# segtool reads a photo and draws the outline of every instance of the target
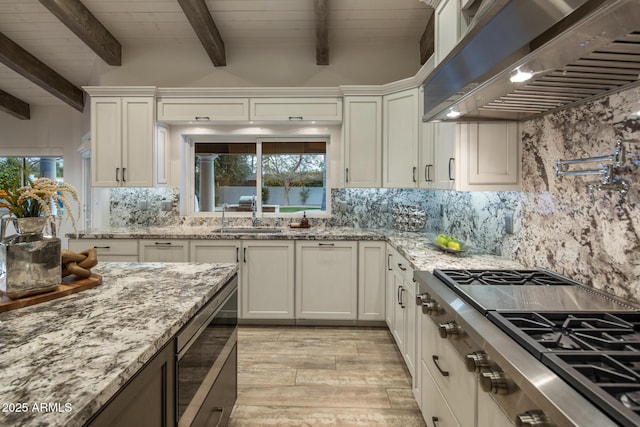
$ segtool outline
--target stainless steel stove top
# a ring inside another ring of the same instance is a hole
[[[465,348],[478,347],[519,387],[517,393],[523,395],[551,418],[555,426],[617,425],[640,426],[640,312],[638,306],[586,287],[574,281],[544,270],[435,270],[433,274],[426,272],[416,272],[415,277],[430,303],[424,305],[429,313],[436,313],[432,307],[440,308],[454,318],[444,325],[455,324],[472,343]],[[508,407],[518,398],[496,398],[508,414],[520,410]],[[438,323],[442,320],[432,314],[433,319]]]

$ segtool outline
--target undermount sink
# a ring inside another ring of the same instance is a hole
[[[251,234],[282,233],[284,229],[280,228],[258,227],[225,227],[212,230],[214,233],[229,234]]]

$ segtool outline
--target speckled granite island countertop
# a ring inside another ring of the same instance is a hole
[[[92,271],[103,276],[103,285],[52,301],[0,314],[0,426],[81,426],[95,413],[148,361],[177,333],[180,329],[238,270],[235,264],[155,263],[99,263]]]
[[[364,229],[344,227],[314,227],[307,229],[294,229],[283,226],[281,233],[266,233],[262,234],[240,233],[221,233],[213,231],[220,227],[211,226],[185,226],[179,227],[128,229],[114,229],[80,232],[80,238],[97,238],[101,239],[116,238],[165,239],[192,239],[227,240],[232,239],[255,240],[345,240],[368,241],[385,241],[389,243],[407,258],[414,270],[453,269],[479,269],[483,268],[506,269],[519,269],[528,268],[517,262],[501,256],[480,253],[473,251],[460,255],[445,253],[432,247],[431,238],[428,234],[415,232],[404,232],[388,229]]]

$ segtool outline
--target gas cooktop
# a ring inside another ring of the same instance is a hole
[[[477,309],[509,336],[618,423],[625,426],[640,426],[640,312],[637,306],[554,273],[543,270],[435,270],[434,274],[460,297]]]

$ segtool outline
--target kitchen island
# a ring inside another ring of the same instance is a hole
[[[82,426],[109,401],[159,350],[163,348],[215,293],[237,273],[236,264],[174,263],[100,263],[92,271],[103,276],[103,284],[95,288],[48,302],[0,314],[0,368],[2,375],[0,386],[0,425],[25,426],[47,425],[66,426]]]

